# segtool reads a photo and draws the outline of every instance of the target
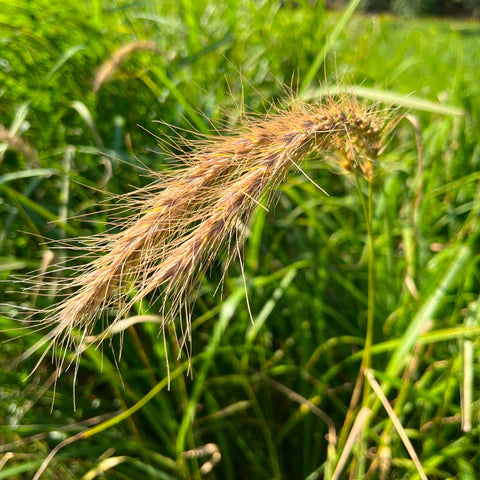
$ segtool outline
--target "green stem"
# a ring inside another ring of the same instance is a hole
[[[364,352],[362,357],[362,361],[359,374],[363,377],[363,372],[371,367],[373,333],[374,329],[375,297],[375,255],[373,229],[373,188],[372,181],[368,181],[368,199],[366,202],[360,184],[359,175],[355,175],[358,190],[366,222],[368,238],[368,294],[367,317],[367,323]],[[365,471],[365,467],[367,444],[365,433],[368,429],[368,419],[365,424],[359,444],[357,470],[357,478],[361,478]],[[367,406],[369,401],[370,389],[369,383],[364,380],[363,387],[363,394],[362,407]]]
[[[368,204],[365,199],[362,191],[358,175],[355,175],[358,190],[366,222],[368,239],[368,294],[367,317],[367,323],[365,345],[362,359],[361,370],[367,369],[371,367],[371,351],[373,338],[375,306],[375,254],[373,228],[373,189],[372,182],[369,182],[368,199]],[[364,382],[364,394],[362,406],[365,406],[368,399],[369,389],[368,382]]]
[[[373,338],[375,306],[375,251],[373,231],[373,191],[372,182],[369,182],[368,203],[368,212],[367,223],[369,247],[368,262],[368,300],[367,323],[366,339],[365,346],[364,369],[369,369],[371,365],[371,350]],[[364,406],[365,406],[367,399],[364,395]],[[368,386],[368,382],[365,382],[365,386]]]

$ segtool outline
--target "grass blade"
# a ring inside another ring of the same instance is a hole
[[[422,480],[428,480],[417,454],[400,421],[384,394],[380,386],[374,376],[372,370],[366,369],[364,373],[370,385],[375,393],[382,403],[398,433],[417,469]]]
[[[326,55],[346,25],[360,3],[362,0],[351,0],[351,1],[333,30],[327,38],[323,48],[320,49],[310,67],[304,78],[300,89],[300,93],[304,93],[313,80],[324,61]]]
[[[465,113],[463,109],[454,106],[444,105],[424,99],[414,95],[403,95],[396,92],[359,86],[337,86],[339,85],[319,88],[310,90],[301,96],[306,100],[318,99],[330,95],[338,95],[352,92],[359,97],[371,100],[389,105],[393,105],[411,109],[453,116],[463,116]]]
[[[453,281],[471,255],[471,251],[469,247],[463,245],[459,250],[446,273],[438,286],[414,317],[402,338],[401,342],[394,352],[389,362],[385,373],[388,376],[396,376],[403,367],[408,358],[408,353],[417,340],[419,335],[427,321],[433,316],[439,305]]]
[[[12,181],[23,178],[36,177],[48,177],[52,175],[57,175],[61,173],[58,170],[54,169],[37,168],[39,169],[29,169],[10,173],[0,176],[0,185],[7,182]]]

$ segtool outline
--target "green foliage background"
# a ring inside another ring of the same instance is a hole
[[[14,359],[41,337],[39,333],[19,337],[12,329],[23,308],[49,306],[55,294],[33,300],[12,277],[38,268],[48,253],[42,238],[58,239],[104,231],[108,216],[97,207],[106,198],[102,190],[122,194],[150,181],[137,168],[142,162],[160,172],[169,162],[152,133],[168,139],[172,131],[155,120],[202,133],[235,125],[237,103],[243,94],[246,107],[262,113],[270,101],[282,99],[291,83],[314,102],[321,96],[320,81],[333,87],[345,83],[371,99],[387,98],[387,103],[411,116],[401,120],[378,164],[373,191],[376,283],[372,362],[375,377],[384,387],[429,477],[473,479],[480,470],[479,443],[479,287],[480,175],[479,120],[480,25],[474,22],[350,15],[359,2],[352,1],[348,12],[327,12],[322,2],[297,1],[99,1],[0,1],[0,123],[39,152],[29,158],[11,149],[0,149],[0,327],[7,342],[0,344],[0,463],[0,479],[31,478],[47,454],[64,439],[97,424],[100,431],[59,451],[42,478],[174,479],[199,477],[202,460],[186,460],[181,452],[215,443],[223,457],[206,478],[245,479],[292,478],[329,478],[343,450],[352,423],[344,424],[359,370],[365,338],[368,282],[366,225],[355,181],[351,176],[332,174],[331,167],[313,158],[306,169],[331,194],[327,198],[301,175],[293,175],[279,193],[275,209],[257,211],[245,249],[245,273],[255,325],[250,324],[239,267],[231,268],[222,293],[214,295],[222,265],[215,266],[202,284],[193,320],[193,379],[185,370],[185,357],[176,360],[175,341],[166,344],[177,375],[167,391],[164,348],[155,323],[140,323],[125,331],[122,358],[117,360],[106,344],[104,351],[89,349],[83,356],[78,374],[75,411],[72,397],[73,371],[59,379],[53,408],[52,364],[45,362],[27,379],[39,356],[13,367]],[[366,399],[374,413],[346,466],[347,478],[415,478],[416,469],[383,408],[372,395]],[[156,41],[158,52],[138,51],[130,55],[96,94],[91,89],[99,66],[123,45],[137,39]],[[338,434],[336,451],[328,453],[326,420],[313,406],[329,417]],[[155,315],[159,307],[153,299],[132,314]],[[78,214],[92,213],[92,222],[79,221]],[[138,410],[114,417],[140,401]],[[66,215],[72,219],[60,224],[53,222]],[[387,463],[378,466],[379,451]]]

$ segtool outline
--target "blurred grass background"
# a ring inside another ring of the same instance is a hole
[[[96,424],[101,428],[58,452],[42,478],[174,479],[178,478],[301,479],[331,478],[360,405],[348,414],[361,360],[367,317],[367,231],[358,193],[352,176],[333,175],[329,167],[313,159],[307,171],[331,195],[327,198],[301,175],[294,176],[282,187],[275,210],[257,212],[245,248],[245,271],[254,324],[250,323],[238,264],[231,267],[222,295],[214,294],[222,267],[214,268],[203,282],[193,318],[193,379],[185,372],[184,356],[170,367],[178,373],[167,392],[164,348],[155,321],[139,322],[125,331],[123,353],[117,369],[110,348],[86,350],[79,368],[74,411],[72,394],[73,372],[58,381],[53,409],[53,366],[47,361],[27,380],[36,358],[12,368],[13,360],[41,337],[39,333],[18,337],[11,329],[23,308],[49,306],[55,297],[41,298],[25,292],[11,277],[51,263],[51,253],[42,238],[58,239],[104,231],[108,217],[97,208],[107,192],[125,193],[150,181],[137,168],[142,162],[159,172],[169,165],[153,134],[168,137],[170,130],[154,120],[205,133],[216,127],[236,125],[236,105],[243,93],[247,108],[262,112],[270,101],[285,97],[284,85],[298,85],[304,96],[318,102],[321,81],[336,89],[339,80],[370,99],[383,99],[409,116],[401,120],[377,167],[373,189],[376,285],[372,369],[383,386],[429,478],[475,479],[480,468],[479,439],[479,283],[480,180],[479,119],[480,24],[472,20],[372,16],[361,12],[358,0],[349,3],[349,10],[329,11],[321,1],[110,1],[0,1],[0,171],[0,328],[5,342],[0,344],[0,479],[31,478],[49,452],[63,440]],[[372,398],[373,416],[347,462],[342,478],[416,478],[415,467],[385,410]],[[101,66],[125,45],[141,41],[154,42],[155,48],[132,50],[112,71],[111,76],[94,92],[95,79]],[[202,466],[211,457],[187,458],[183,452],[214,443],[222,458],[206,476]],[[159,309],[153,300],[132,312],[150,321]],[[139,402],[138,409],[115,419],[109,429],[105,421]],[[337,447],[328,451],[328,427],[336,432]],[[171,358],[176,359],[175,341],[166,343]],[[74,218],[91,212],[91,223]]]

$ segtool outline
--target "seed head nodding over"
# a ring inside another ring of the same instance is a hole
[[[96,259],[79,269],[76,277],[60,282],[61,290],[68,293],[61,302],[44,311],[39,325],[52,327],[45,337],[26,352],[24,358],[45,344],[49,344],[42,357],[55,345],[63,354],[56,358],[58,373],[65,370],[65,352],[73,346],[76,361],[84,349],[85,339],[92,334],[95,323],[108,308],[115,311],[114,323],[126,316],[134,304],[153,292],[158,292],[163,300],[162,312],[165,324],[174,322],[181,327],[182,345],[191,338],[189,310],[198,280],[222,248],[226,251],[230,261],[238,251],[244,235],[244,227],[262,199],[270,200],[271,194],[292,170],[301,170],[301,163],[308,154],[314,153],[323,158],[332,158],[348,172],[357,171],[369,180],[373,178],[373,163],[378,156],[387,118],[385,114],[373,107],[359,104],[353,96],[339,100],[329,99],[317,107],[293,100],[286,108],[275,107],[267,116],[247,116],[239,127],[224,135],[216,135],[194,142],[189,151],[175,157],[183,164],[168,174],[155,174],[156,180],[149,186],[126,196],[126,210],[137,212],[123,220],[119,232],[88,238],[86,248]]]

